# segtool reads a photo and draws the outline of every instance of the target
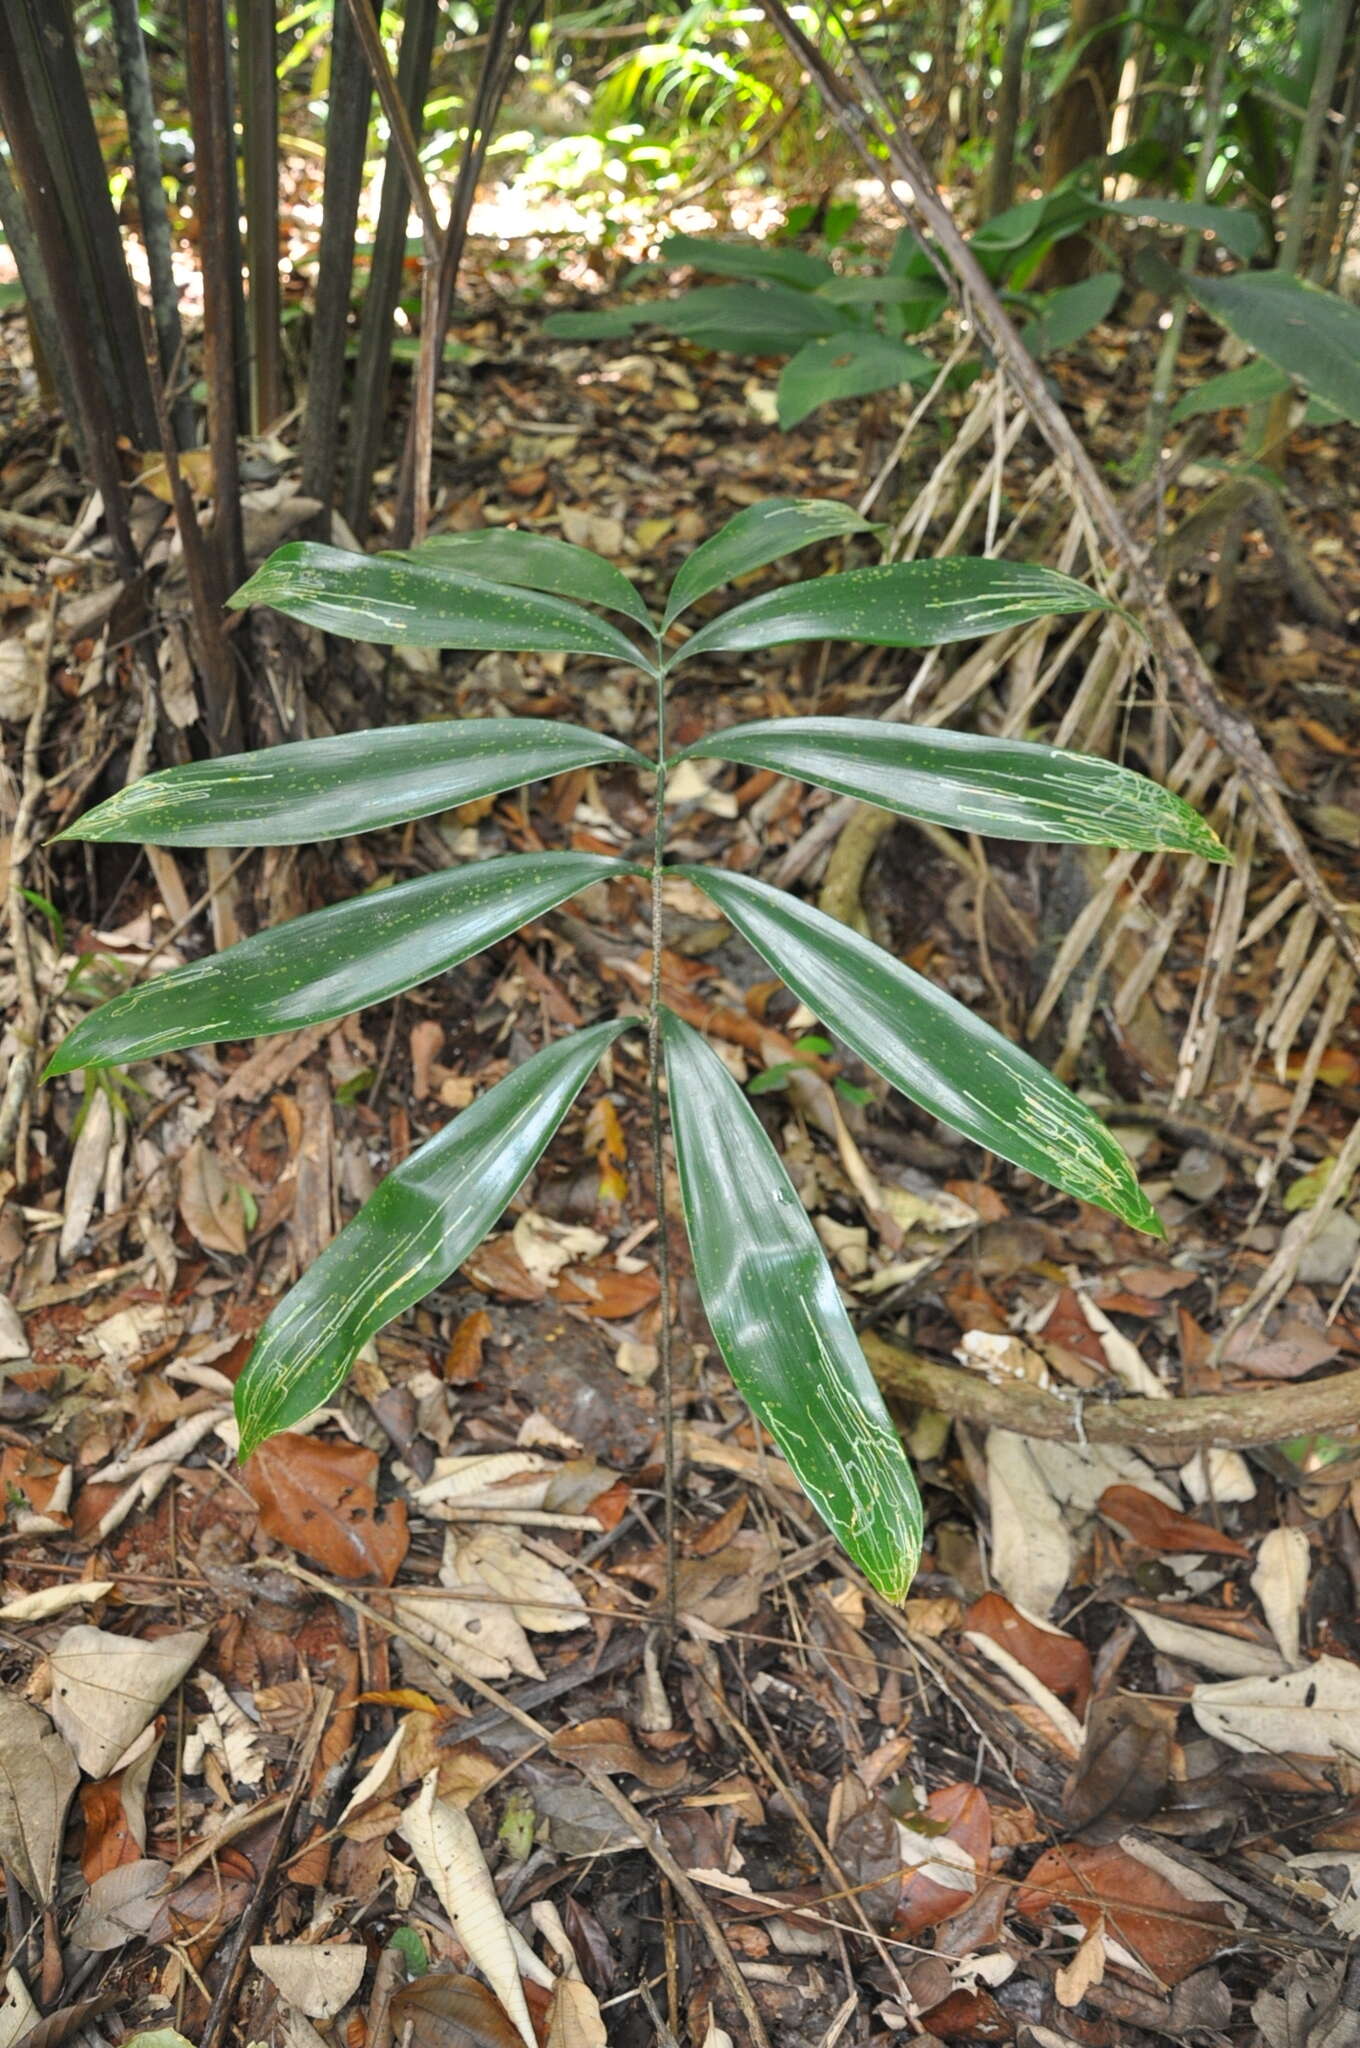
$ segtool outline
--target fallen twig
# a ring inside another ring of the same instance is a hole
[[[960,1420],[1053,1441],[1119,1444],[1168,1458],[1185,1457],[1207,1447],[1250,1447],[1319,1432],[1331,1433],[1360,1427],[1360,1370],[1351,1370],[1317,1382],[1274,1385],[1248,1391],[1188,1396],[1166,1401],[1137,1397],[1085,1401],[1079,1413],[1061,1396],[1022,1382],[995,1383],[969,1371],[930,1361],[870,1331],[861,1340],[880,1386],[890,1395]]]

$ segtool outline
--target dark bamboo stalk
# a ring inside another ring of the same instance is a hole
[[[370,276],[363,303],[352,399],[348,471],[343,507],[346,520],[358,537],[365,538],[370,522],[370,500],[387,408],[393,317],[400,294],[406,252],[410,199],[394,134],[387,153]],[[415,137],[419,134],[429,79],[438,0],[407,0],[396,82]]]
[[[471,210],[497,114],[514,67],[541,10],[542,0],[496,0],[460,163],[434,289],[423,294],[421,345],[394,522],[393,545],[400,548],[423,536],[429,508],[433,426],[439,375]]]
[[[137,196],[142,240],[146,251],[162,378],[169,378],[183,348],[178,295],[173,271],[169,216],[162,179],[163,170],[151,78],[136,0],[112,0],[112,19]],[[186,398],[172,404],[172,417],[182,444],[189,445],[194,426],[193,408]]]
[[[0,5],[0,117],[47,278],[58,337],[82,421],[90,475],[103,500],[104,514],[120,574],[131,580],[139,567],[131,538],[123,496],[114,418],[104,398],[79,283],[68,256],[69,244],[34,106],[21,72],[11,10]]]
[[[142,358],[136,297],[126,265],[116,216],[109,198],[107,172],[97,136],[64,0],[7,0],[4,9],[11,35],[11,58],[47,163],[50,188],[62,224],[59,263],[75,275],[75,286],[85,303],[88,335],[115,430],[145,449],[156,444],[155,416]],[[50,265],[56,252],[43,252]]]
[[[995,105],[995,117],[985,211],[986,218],[990,220],[1010,208],[1014,195],[1016,146],[1022,107],[1025,61],[1029,43],[1031,9],[1029,0],[1010,0],[1000,79]]]
[[[204,374],[207,387],[208,434],[213,474],[213,515],[206,539],[215,599],[219,605],[245,579],[237,437],[239,431],[235,305],[239,284],[239,262],[236,257],[234,154],[225,31],[220,0],[186,0],[186,69],[195,154],[196,198],[204,295]]]
[[[258,433],[283,410],[281,351],[281,301],[278,256],[278,138],[275,0],[239,0],[237,9],[246,221],[246,252],[250,283],[248,310],[251,424]]]
[[[216,756],[238,752],[244,747],[240,697],[232,651],[227,638],[213,564],[197,514],[192,493],[181,469],[165,390],[157,359],[157,343],[147,322],[144,344],[152,394],[160,425],[166,473],[180,537],[190,604],[191,636],[197,663],[205,729],[210,752]]]
[[[322,225],[307,395],[301,447],[301,478],[303,493],[322,502],[322,525],[328,521],[337,479],[346,343],[351,296],[358,201],[361,192],[371,99],[370,75],[346,0],[335,0],[333,24]]]
[[[45,395],[54,393],[71,433],[81,471],[89,469],[83,419],[61,339],[52,295],[22,194],[10,174],[5,158],[0,155],[0,225],[15,261],[24,293],[40,383]]]

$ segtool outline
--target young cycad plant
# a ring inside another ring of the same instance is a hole
[[[654,927],[648,1016],[600,1021],[549,1045],[479,1098],[388,1177],[266,1320],[236,1389],[242,1456],[328,1399],[372,1334],[444,1281],[471,1253],[529,1175],[607,1046],[641,1021],[648,1028],[653,1109],[665,1090],[696,1281],[716,1339],[735,1381],[848,1553],[887,1595],[904,1594],[919,1556],[922,1514],[912,1474],[854,1333],[817,1236],[749,1100],[705,1040],[661,1003],[662,876],[690,880],[832,1031],[891,1083],[948,1125],[1043,1179],[1156,1235],[1161,1228],[1121,1149],[1096,1116],[1041,1066],[920,976],[817,909],[734,870],[665,864],[665,777],[680,759],[703,756],[765,768],[967,832],[1227,856],[1207,824],[1178,798],[1124,767],[1038,745],[857,719],[793,718],[732,726],[668,754],[666,680],[680,665],[801,640],[834,639],[897,647],[935,645],[1104,604],[1089,588],[1041,567],[965,558],[859,568],[779,587],[722,612],[667,651],[675,622],[710,593],[818,540],[868,529],[842,504],[775,499],[739,513],[682,565],[658,622],[617,566],[553,538],[501,530],[437,537],[411,553],[362,556],[304,542],[283,546],[233,599],[238,607],[262,602],[338,635],[385,644],[586,654],[630,663],[655,685],[658,757],[572,724],[514,718],[431,723],[310,741],[159,771],[101,805],[61,836],[186,847],[298,844],[398,824],[581,766],[626,762],[655,778],[655,836],[648,857],[631,861],[572,851],[508,855],[416,879],[309,914],[118,995],[81,1021],[56,1052],[48,1075],[145,1058],[198,1043],[296,1029],[379,1002],[446,970],[606,876],[648,877]]]

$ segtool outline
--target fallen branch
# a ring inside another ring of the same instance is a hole
[[[1348,960],[1360,972],[1360,937],[1321,875],[1284,801],[1280,778],[1254,727],[1225,701],[1154,568],[1057,401],[952,217],[918,148],[892,114],[875,79],[849,42],[844,47],[853,87],[842,78],[792,18],[782,0],[760,0],[765,12],[818,86],[830,114],[875,175],[934,262],[965,301],[968,312],[1063,472],[1072,494],[1111,553],[1130,601],[1137,607],[1153,655],[1190,710],[1241,774],[1271,833]]]
[[[1107,1401],[1087,1397],[1081,1404],[1023,1382],[994,1383],[970,1371],[933,1362],[869,1331],[861,1339],[879,1386],[892,1397],[975,1424],[1057,1442],[1123,1445],[1155,1458],[1182,1459],[1208,1447],[1239,1448],[1266,1445],[1313,1433],[1333,1433],[1360,1427],[1360,1370],[1348,1371],[1318,1382],[1273,1385],[1244,1392],[1198,1395],[1166,1400],[1132,1397]]]

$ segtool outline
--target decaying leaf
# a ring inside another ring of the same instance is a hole
[[[48,1907],[55,1897],[62,1840],[67,1810],[79,1779],[76,1756],[46,1714],[11,1694],[0,1695],[0,1861],[38,1906]]]
[[[554,1754],[587,1764],[609,1775],[623,1774],[630,1775],[653,1790],[671,1790],[686,1777],[687,1767],[683,1760],[667,1763],[647,1754],[638,1746],[625,1722],[615,1717],[600,1717],[562,1729],[553,1735],[550,1746]]]
[[[1210,1553],[1239,1557],[1251,1556],[1244,1544],[1205,1523],[1193,1519],[1132,1485],[1118,1485],[1107,1488],[1100,1498],[1100,1512],[1145,1549],[1169,1553]]]
[[[251,1961],[272,1983],[290,2006],[312,2019],[331,2019],[354,1997],[362,1980],[367,1958],[363,1944],[345,1943],[256,1945],[251,1948]]]
[[[242,1470],[245,1482],[260,1508],[261,1525],[269,1535],[340,1577],[392,1584],[410,1543],[405,1501],[379,1503],[375,1489],[378,1455],[364,1447],[283,1431],[258,1446]]]
[[[514,1944],[473,1825],[461,1809],[437,1795],[437,1773],[429,1774],[417,1798],[406,1810],[401,1828],[474,1965],[482,1971],[517,2030],[525,2048],[538,2048],[523,1988]]]
[[[243,1186],[228,1181],[215,1157],[200,1138],[195,1138],[184,1155],[180,1168],[179,1209],[185,1226],[204,1249],[236,1256],[244,1255],[249,1242]]]
[[[566,1573],[534,1551],[514,1528],[487,1525],[446,1546],[446,1561],[454,1575],[447,1583],[478,1584],[509,1602],[511,1612],[523,1628],[538,1633],[569,1631],[581,1627],[587,1619],[584,1599]]]
[[[1273,1676],[1240,1678],[1195,1687],[1189,1700],[1196,1719],[1204,1730],[1238,1752],[1348,1759],[1360,1756],[1360,1668],[1334,1656],[1323,1656],[1309,1666]]]
[[[1130,1823],[1148,1819],[1160,1809],[1169,1785],[1177,1710],[1175,1705],[1122,1693],[1101,1699],[1092,1707],[1080,1760],[1064,1792],[1064,1811],[1069,1827],[1089,1840],[1102,1841],[1118,1837]]]
[[[147,1937],[161,1917],[173,1880],[169,1866],[155,1858],[142,1858],[113,1867],[93,1882],[85,1896],[69,1933],[73,1946],[98,1953],[115,1949],[132,1940]]]
[[[489,1988],[471,1976],[452,1972],[427,1973],[395,1993],[390,2010],[398,2039],[405,2039],[408,2028],[412,2048],[522,2048],[522,2038]]]
[[[992,1526],[992,1573],[1013,1604],[1037,1616],[1048,1616],[1069,1580],[1074,1550],[1063,1517],[1026,1440],[1012,1432],[992,1429],[987,1437],[987,1483]]]
[[[986,1874],[992,1841],[991,1814],[985,1795],[978,1786],[960,1783],[941,1788],[927,1798],[925,1816],[931,1832],[920,1831],[905,1823],[898,1832],[903,1864],[908,1867],[894,1924],[897,1935],[909,1940],[966,1907],[978,1888],[979,1878]]]
[[[16,2048],[16,2044],[23,2040],[38,2020],[39,2015],[21,1972],[12,1966],[5,1976],[3,1994],[0,1998],[0,2048]]]
[[[1107,1934],[1164,1984],[1176,1984],[1217,1954],[1231,1923],[1220,1904],[1196,1900],[1114,1842],[1104,1846],[1069,1844],[1049,1849],[1039,1858],[1016,1897],[1016,1910],[1025,1918],[1041,1920],[1058,1908],[1073,1914],[1087,1930],[1103,1923]]]
[[[1091,1688],[1091,1656],[1084,1643],[1069,1634],[1024,1615],[1001,1594],[991,1592],[974,1602],[964,1615],[962,1625],[965,1632],[985,1635],[1008,1652],[1059,1698],[1066,1700],[1079,1720],[1084,1715]]]
[[[78,1624],[64,1631],[51,1655],[52,1688],[48,1711],[70,1744],[82,1771],[94,1778],[106,1778],[200,1656],[208,1637],[201,1631],[182,1631],[147,1641],[116,1635],[87,1624]]]
[[[1307,1589],[1310,1552],[1309,1540],[1303,1529],[1282,1526],[1268,1531],[1261,1542],[1251,1582],[1268,1625],[1286,1663],[1292,1666],[1299,1662],[1301,1613]]]

